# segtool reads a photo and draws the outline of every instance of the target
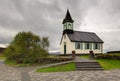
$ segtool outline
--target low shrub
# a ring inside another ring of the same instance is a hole
[[[27,64],[28,63],[34,63],[36,60],[36,58],[31,58],[33,57],[29,58],[25,58],[23,59],[23,63]]]
[[[96,59],[113,59],[120,60],[120,55],[116,54],[103,54],[101,55],[96,55]]]
[[[46,63],[54,63],[67,61],[71,61],[73,59],[71,58],[65,58],[61,57],[63,58],[59,57],[55,57],[57,58],[41,58],[37,60],[37,63],[41,63],[39,64]]]
[[[35,58],[31,57],[32,58],[25,58],[13,60],[18,64],[27,64],[31,63],[40,64],[44,64],[55,63],[67,61],[71,61],[73,59],[69,57],[68,58],[64,57],[56,57],[52,58],[48,57],[39,58]],[[8,58],[8,60],[9,60],[9,59]]]
[[[110,53],[120,53],[120,51],[108,51],[107,54]]]

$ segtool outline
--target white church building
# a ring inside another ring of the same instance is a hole
[[[71,16],[69,12],[69,11],[68,9],[65,17],[62,23],[63,25],[63,32],[62,37],[60,43],[61,48],[60,50],[61,54],[72,54],[72,51],[75,51],[77,55],[78,54],[88,54],[90,50],[91,52],[92,50],[95,54],[99,54],[103,52],[103,41],[93,32],[76,31],[74,31],[73,21],[74,23],[74,21]]]

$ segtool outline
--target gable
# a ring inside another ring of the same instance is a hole
[[[67,40],[71,41],[68,36],[67,34],[63,34],[61,38],[60,44],[61,46],[61,42],[62,44],[63,40],[66,40],[67,43]],[[64,39],[64,36],[66,36],[66,38]]]

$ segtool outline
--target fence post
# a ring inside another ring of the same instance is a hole
[[[90,57],[92,59],[94,59],[94,52],[93,51],[89,51]]]
[[[74,49],[72,52],[72,59],[75,60],[76,56]]]

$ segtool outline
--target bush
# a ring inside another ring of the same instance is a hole
[[[109,51],[106,53],[120,53],[120,51]]]
[[[74,59],[70,58],[65,58],[61,57],[57,57],[55,58],[41,58],[37,60],[37,63],[43,64],[44,63],[55,63],[59,62],[70,61]]]
[[[103,54],[101,55],[96,55],[96,59],[115,59],[120,60],[120,55],[116,54]]]
[[[10,44],[6,50],[5,49],[4,54],[7,58],[7,60],[15,60],[17,64],[18,63],[33,63],[39,58],[40,58],[48,56],[47,50],[46,50],[41,47],[41,42],[42,44],[43,40],[42,43],[40,39],[39,36],[32,34],[34,33],[28,32],[21,32],[17,34],[14,39]]]
[[[36,60],[36,58],[31,58],[33,57],[29,58],[25,58],[23,59],[23,63],[27,64],[28,63],[34,63]]]

